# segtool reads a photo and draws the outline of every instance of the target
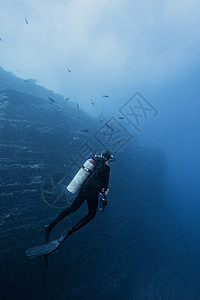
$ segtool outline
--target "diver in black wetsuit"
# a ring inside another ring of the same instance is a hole
[[[81,228],[94,218],[97,210],[98,204],[98,197],[100,192],[102,195],[100,206],[100,209],[102,212],[107,204],[106,200],[106,196],[109,190],[108,188],[108,184],[110,172],[110,168],[107,164],[109,160],[112,160],[112,154],[107,150],[102,152],[101,156],[95,156],[91,157],[96,161],[96,168],[94,173],[89,176],[89,177],[80,189],[78,194],[74,201],[67,209],[63,210],[53,222],[45,226],[46,242],[48,242],[49,237],[50,233],[54,227],[58,223],[70,214],[74,212],[82,205],[85,200],[87,200],[88,214],[84,217],[74,226],[70,229],[68,235],[69,235]]]

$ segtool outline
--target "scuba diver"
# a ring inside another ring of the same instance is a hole
[[[98,200],[99,194],[101,194],[100,205],[100,210],[104,211],[105,207],[107,204],[106,197],[109,191],[108,186],[110,172],[110,168],[108,165],[109,162],[115,161],[109,150],[104,150],[101,155],[95,155],[91,158],[86,161],[67,187],[67,190],[74,194],[79,190],[78,194],[71,205],[60,213],[53,222],[52,221],[49,225],[45,225],[45,235],[46,243],[42,245],[27,249],[26,254],[28,257],[33,258],[44,256],[45,260],[46,267],[48,268],[48,263],[47,256],[51,253],[58,249],[65,240],[69,236],[84,226],[94,218],[97,210],[98,204]],[[87,201],[88,210],[88,214],[81,219],[76,225],[69,229],[57,239],[49,242],[49,237],[51,232],[55,225],[62,221],[66,217],[77,210],[83,203],[85,201]]]
[[[48,242],[50,233],[56,224],[72,213],[73,213],[82,205],[85,200],[87,201],[88,210],[88,214],[84,217],[74,226],[68,230],[67,237],[84,226],[94,218],[98,207],[98,201],[99,193],[101,194],[100,205],[100,210],[104,211],[106,204],[107,206],[106,196],[109,190],[108,185],[110,172],[110,168],[107,163],[114,160],[114,159],[109,150],[104,150],[101,155],[95,155],[90,159],[87,160],[70,184],[68,185],[67,189],[74,193],[80,188],[78,195],[76,197],[72,204],[58,215],[55,220],[48,225],[45,225],[46,244]],[[80,172],[87,174],[83,179],[78,176]],[[81,187],[80,187],[80,183],[81,179],[84,181]]]

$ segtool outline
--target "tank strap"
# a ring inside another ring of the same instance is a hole
[[[87,168],[83,165],[82,166],[82,167],[86,172],[90,173],[94,172],[93,171]]]

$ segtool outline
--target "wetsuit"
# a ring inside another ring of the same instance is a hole
[[[55,225],[65,218],[65,217],[74,212],[82,205],[85,200],[87,201],[88,210],[88,214],[79,221],[76,225],[72,227],[72,232],[74,232],[81,228],[94,218],[97,210],[98,204],[98,196],[100,192],[104,189],[107,190],[108,188],[108,184],[110,171],[110,167],[106,164],[105,163],[103,164],[93,173],[95,174],[91,174],[85,184],[81,187],[79,192],[77,196],[71,205],[60,213],[56,219],[51,223],[50,223],[48,227],[50,232],[52,230]]]

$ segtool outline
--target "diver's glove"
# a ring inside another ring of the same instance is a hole
[[[101,198],[100,199],[100,206],[99,210],[103,212],[104,211],[106,206],[107,206],[107,203],[106,196],[102,194]]]

